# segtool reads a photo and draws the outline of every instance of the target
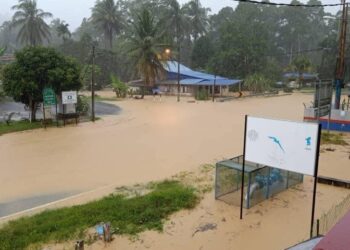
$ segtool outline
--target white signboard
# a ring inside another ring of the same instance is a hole
[[[318,131],[318,124],[308,123],[303,123],[284,121],[252,117],[248,117],[247,121],[246,140],[246,149],[245,160],[281,169],[304,174],[314,176],[315,174],[315,168],[317,147]]]
[[[75,91],[65,91],[67,92],[62,92],[62,103],[65,104],[76,104],[77,102],[77,92]]]

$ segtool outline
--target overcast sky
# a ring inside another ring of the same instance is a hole
[[[89,17],[91,12],[91,8],[94,4],[96,0],[37,0],[40,8],[46,11],[51,12],[54,16],[66,21],[66,22],[70,24],[70,29],[75,30],[79,26],[81,22],[84,17]],[[203,6],[211,8],[212,14],[218,12],[222,8],[228,6],[235,7],[238,3],[231,0],[201,0]],[[12,15],[11,7],[17,3],[17,0],[0,0],[0,24],[7,19],[9,19]],[[337,7],[333,7],[326,10],[333,13],[337,12],[341,8]],[[329,3],[340,2],[340,0],[321,0],[324,4]],[[288,3],[292,0],[271,0],[271,2],[279,2]],[[178,0],[182,3],[188,2],[188,0]],[[301,0],[303,3],[307,2],[307,0]]]

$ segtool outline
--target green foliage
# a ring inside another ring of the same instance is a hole
[[[6,48],[0,48],[0,56],[4,55],[5,51],[6,51]]]
[[[57,35],[63,39],[63,43],[64,42],[68,39],[71,38],[71,32],[69,30],[69,24],[67,24],[63,21],[61,22],[60,22],[56,28]]]
[[[95,5],[92,10],[92,21],[97,28],[103,30],[104,34],[105,44],[105,48],[111,50],[113,47],[113,38],[114,34],[120,30],[121,26],[121,12],[119,8],[118,0],[116,4],[114,0],[100,0],[102,1],[97,1]]]
[[[10,121],[12,122],[8,125],[5,123],[0,123],[0,136],[4,134],[22,131],[30,130],[40,128],[42,128],[42,124],[39,122],[34,122],[30,123],[29,121],[20,121],[18,122],[14,121]]]
[[[252,92],[255,93],[262,93],[271,89],[273,82],[269,79],[260,74],[254,74],[247,77],[244,82],[244,86],[247,90]]]
[[[65,57],[58,53],[54,49],[39,47],[29,47],[17,52],[16,54],[16,61],[4,67],[3,72],[3,85],[5,93],[16,101],[21,102],[29,106],[32,113],[32,119],[35,120],[35,108],[38,103],[42,102],[42,93],[44,88],[49,86],[53,88],[56,94],[58,94],[66,90],[79,90],[81,86],[80,75],[80,69],[75,60]]]
[[[201,88],[197,91],[196,92],[195,99],[197,100],[204,101],[209,99],[208,91],[204,88]]]
[[[79,95],[78,98],[78,100],[76,109],[79,114],[79,115],[84,116],[88,114],[89,108],[89,100],[91,99],[83,95]]]
[[[190,209],[194,208],[198,201],[194,188],[186,187],[177,181],[165,181],[160,183],[153,185],[153,190],[146,195],[129,198],[119,195],[112,195],[97,201],[91,202],[87,204],[73,207],[47,211],[31,217],[25,217],[11,222],[0,229],[0,249],[7,250],[20,249],[24,249],[34,244],[42,244],[52,242],[60,242],[75,239],[85,234],[86,230],[96,225],[101,222],[111,222],[113,230],[114,228],[117,234],[129,234],[133,235],[146,230],[162,230],[164,221],[169,215],[182,209]]]
[[[162,47],[160,43],[163,34],[158,30],[159,25],[154,18],[149,10],[143,9],[140,14],[137,15],[136,20],[133,24],[133,35],[130,39],[130,52],[131,56],[135,59],[138,70],[140,74],[143,78],[145,82],[145,85],[150,86],[154,84],[157,77],[160,77],[164,72],[164,67],[160,60],[158,55],[160,52]]]
[[[80,76],[83,86],[83,88],[87,90],[91,89],[91,81],[92,69],[92,65],[85,65],[81,71],[81,76]],[[95,81],[97,81],[97,89],[99,89],[102,87],[98,80],[100,80],[101,72],[101,68],[97,65],[94,66]]]
[[[120,98],[125,98],[127,96],[128,90],[128,86],[123,82],[116,76],[115,75],[111,75],[111,80],[113,89],[116,94],[117,97]]]
[[[13,17],[12,26],[20,28],[17,39],[23,44],[32,46],[36,46],[42,44],[44,39],[49,40],[50,36],[49,26],[45,23],[44,19],[52,17],[52,13],[42,11],[42,10],[37,8],[37,4],[36,0],[18,0],[18,5],[13,6],[13,9],[16,11]]]
[[[214,47],[211,40],[208,36],[203,36],[198,39],[194,44],[194,45],[191,58],[192,60],[192,67],[201,69],[205,69],[209,63],[210,58],[213,56],[214,52]]]
[[[340,133],[333,133],[323,132],[321,136],[321,144],[327,144],[338,145],[342,145],[344,146],[349,144],[343,139],[344,135]]]

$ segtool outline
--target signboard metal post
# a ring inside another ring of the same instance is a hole
[[[315,170],[314,179],[313,197],[312,206],[311,221],[310,234],[310,238],[314,237],[313,236],[313,229],[315,213],[316,199],[317,190],[318,174],[319,160],[320,148],[321,134],[322,128],[322,124],[319,124],[318,133],[317,145],[316,154]]]
[[[242,169],[241,187],[241,197],[240,214],[240,218],[242,221],[243,217],[243,205],[244,189],[244,185],[245,167],[245,162],[246,144],[246,137],[247,123],[248,117],[246,114],[245,119],[244,137],[243,158]]]

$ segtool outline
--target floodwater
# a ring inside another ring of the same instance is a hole
[[[106,117],[95,123],[87,123],[59,128],[42,129],[0,136],[0,209],[7,209],[0,214],[8,214],[11,206],[15,208],[12,212],[40,204],[49,196],[49,201],[60,199],[74,190],[84,192],[111,185],[114,187],[164,179],[183,171],[191,171],[205,163],[214,163],[225,158],[231,158],[242,154],[243,142],[244,118],[245,114],[299,121],[303,119],[303,103],[309,103],[313,97],[309,95],[294,94],[287,96],[267,98],[263,97],[249,98],[222,103],[202,102],[189,104],[185,98],[178,104],[175,97],[158,99],[148,98],[144,100],[128,100],[117,103],[123,111],[119,115]],[[190,219],[186,210],[173,223],[178,223],[171,237],[165,234],[160,241],[159,236],[153,232],[145,234],[148,241],[159,245],[151,249],[163,249],[171,240],[175,245],[172,249],[200,249],[204,240],[208,246],[202,249],[213,249],[220,244],[224,247],[237,242],[235,237],[239,238],[240,245],[247,244],[259,248],[262,241],[276,242],[281,246],[286,243],[283,239],[285,235],[280,229],[280,219],[285,220],[284,229],[293,228],[295,235],[303,237],[305,231],[299,232],[297,222],[306,228],[309,220],[309,209],[303,204],[311,204],[312,178],[305,178],[305,191],[288,191],[281,194],[279,200],[272,202],[268,201],[259,207],[262,213],[269,215],[261,218],[260,211],[256,212],[246,226],[232,227],[232,224],[220,222],[226,220],[238,224],[236,213],[238,210],[214,200],[212,196],[206,198]],[[342,179],[350,179],[349,160],[339,151],[335,156],[329,153],[321,155],[320,174],[326,176],[341,172]],[[190,238],[196,226],[203,218],[216,220],[221,229],[217,232],[213,232],[207,240],[206,235]],[[334,189],[325,187],[320,196],[322,212],[328,209],[346,195],[346,190],[333,195]],[[124,249],[134,249],[127,240],[123,240]],[[296,242],[292,233],[287,243]],[[193,243],[186,248],[184,239]],[[252,240],[250,230],[253,230],[256,241]],[[284,200],[290,202],[290,206],[284,207]],[[260,249],[282,249],[264,247]],[[228,249],[245,249],[232,247]],[[339,162],[337,157],[343,157]]]

